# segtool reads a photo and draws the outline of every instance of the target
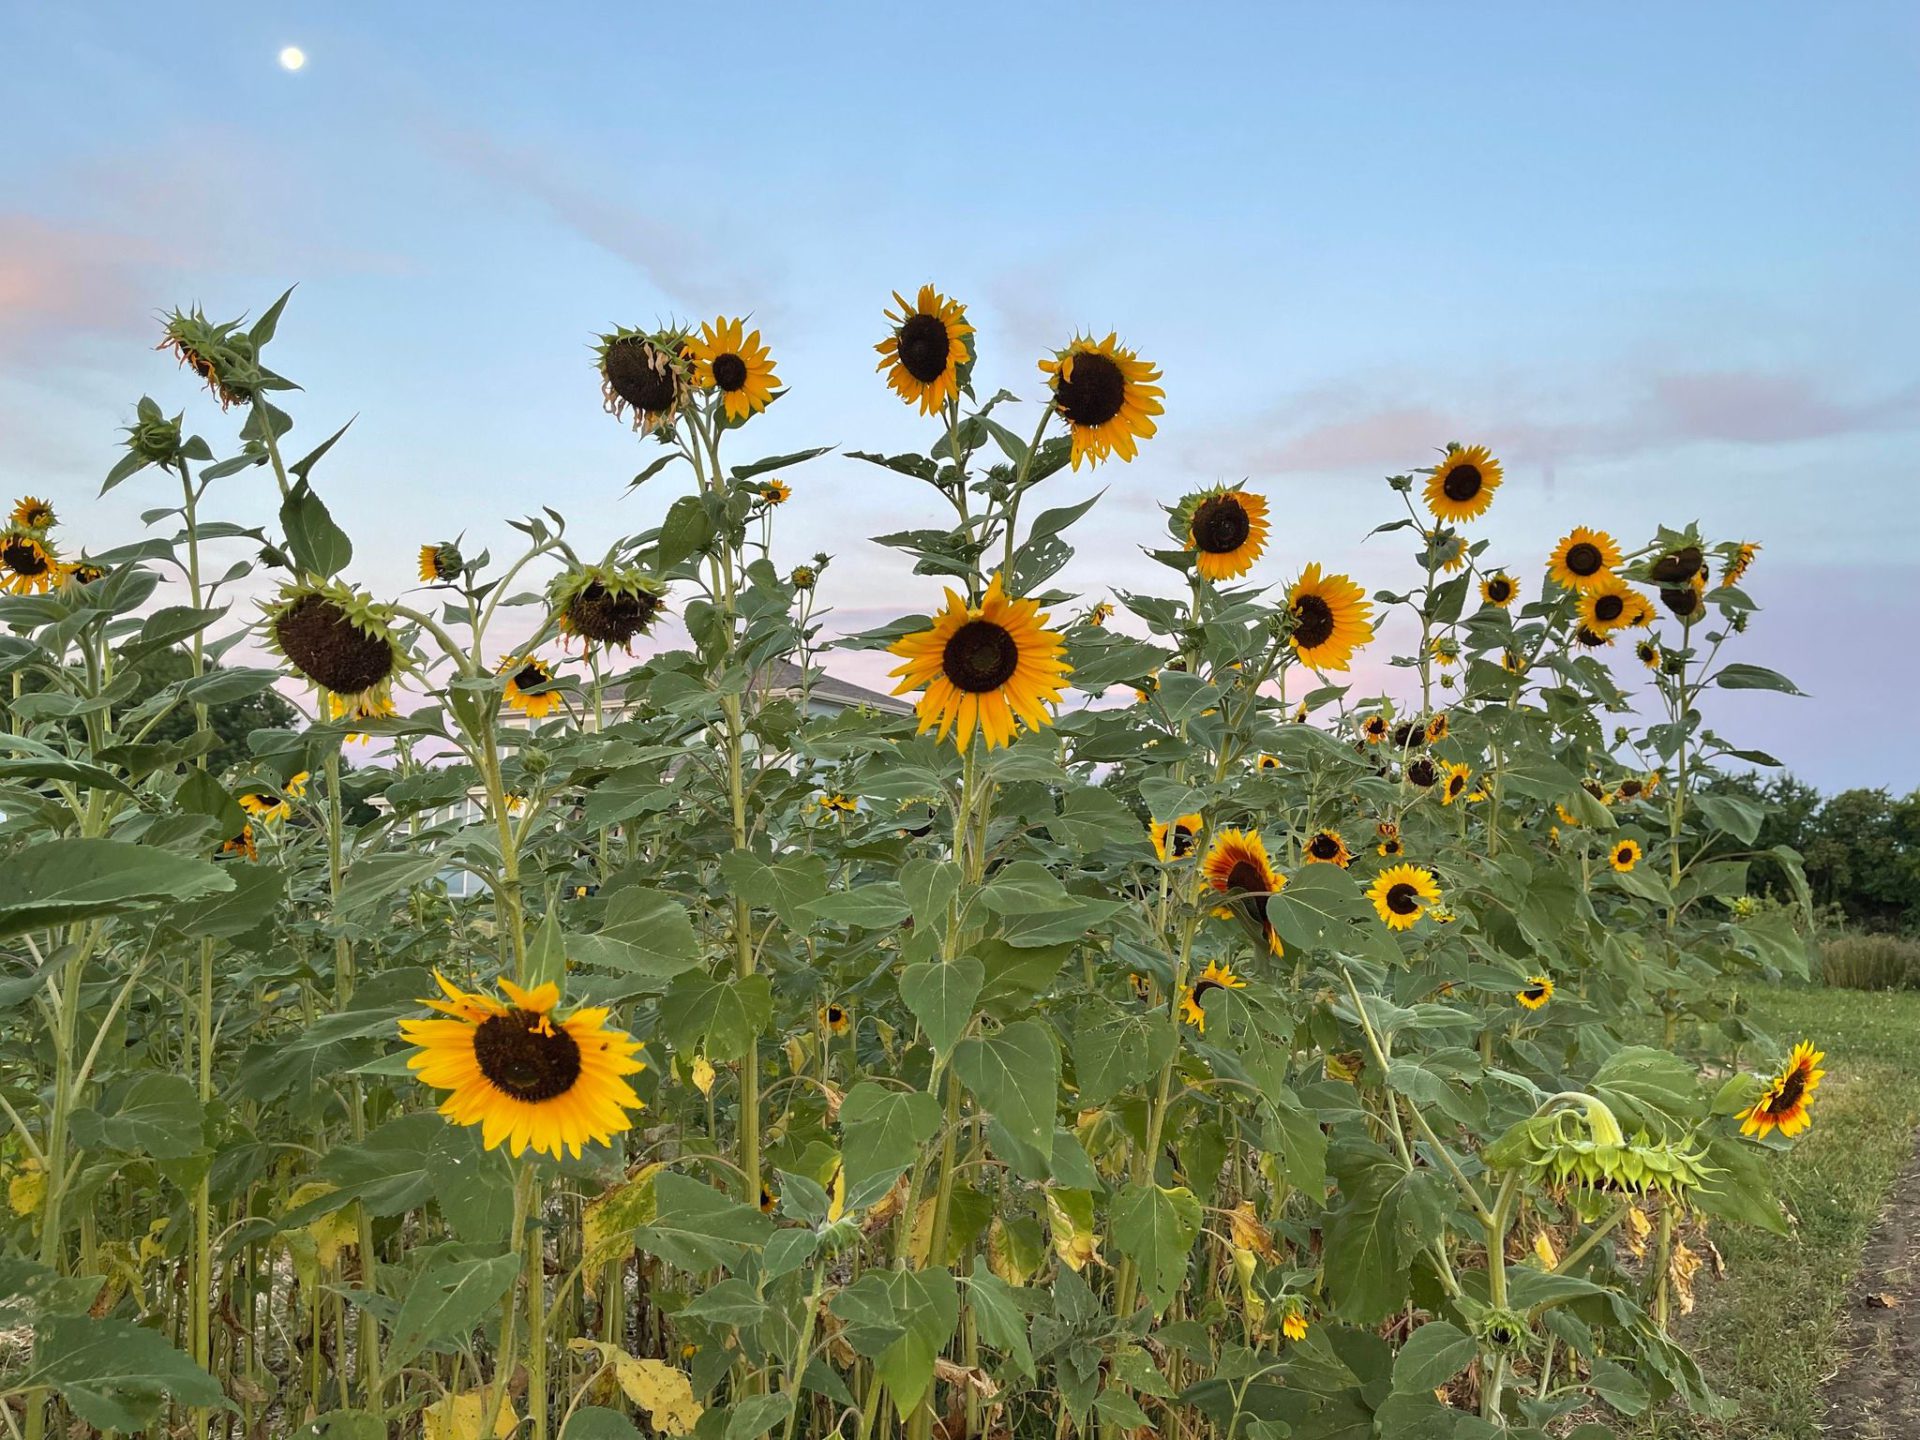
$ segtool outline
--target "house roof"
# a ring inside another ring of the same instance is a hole
[[[902,715],[912,713],[913,707],[909,702],[834,677],[817,667],[812,669],[811,692],[815,698],[850,708],[860,706],[891,714]],[[766,676],[769,689],[794,693],[802,688],[805,677],[802,667],[785,660],[776,660],[767,665]]]

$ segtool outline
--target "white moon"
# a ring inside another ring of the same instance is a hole
[[[283,69],[291,72],[301,70],[307,60],[304,51],[296,46],[287,46],[278,53],[278,60]]]

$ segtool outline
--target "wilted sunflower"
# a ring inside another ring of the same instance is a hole
[[[14,527],[34,531],[44,531],[56,524],[56,517],[50,502],[31,496],[25,496],[17,500],[11,514],[11,522]]]
[[[1516,993],[1514,998],[1523,1006],[1531,1010],[1537,1010],[1545,1006],[1553,997],[1555,990],[1554,983],[1550,976],[1537,975],[1529,977],[1525,987]]]
[[[508,655],[502,659],[495,673],[508,676],[504,694],[505,704],[536,721],[544,718],[560,705],[562,698],[557,688],[542,688],[552,686],[554,677],[551,667],[537,655]]]
[[[844,1006],[836,1002],[829,1002],[818,1010],[818,1019],[823,1028],[833,1035],[844,1035],[850,1027],[850,1014]]]
[[[1270,951],[1278,956],[1284,950],[1268,916],[1269,899],[1288,883],[1272,869],[1262,837],[1255,831],[1230,828],[1221,831],[1202,863],[1201,875],[1215,891],[1246,896],[1216,913],[1229,917],[1237,912],[1256,926]]]
[[[1210,960],[1203,971],[1189,986],[1180,999],[1180,1014],[1183,1021],[1194,1026],[1204,1036],[1206,1017],[1202,1002],[1205,994],[1215,990],[1246,989],[1246,982],[1234,973],[1230,965]]]
[[[1518,596],[1518,584],[1505,570],[1492,572],[1481,579],[1480,592],[1485,603],[1496,608],[1507,609]]]
[[[587,1142],[607,1143],[630,1126],[628,1112],[643,1106],[624,1077],[642,1071],[641,1043],[607,1024],[608,1010],[587,1007],[562,1018],[556,1011],[561,993],[553,982],[526,990],[503,978],[497,984],[510,1003],[459,989],[435,972],[444,999],[424,998],[421,1003],[449,1018],[399,1021],[401,1037],[420,1049],[406,1062],[425,1085],[451,1092],[438,1108],[441,1114],[460,1126],[480,1125],[487,1150],[507,1142],[516,1157],[529,1148],[558,1158],[564,1151],[577,1158]]]
[[[744,320],[719,317],[703,326],[699,335],[689,339],[688,351],[692,359],[695,383],[703,389],[717,389],[722,396],[726,419],[738,422],[763,409],[775,398],[775,388],[780,383],[767,347],[762,343],[759,330],[744,334]]]
[[[1267,503],[1262,496],[1234,487],[1222,487],[1206,492],[1193,501],[1188,526],[1187,549],[1195,553],[1197,571],[1203,579],[1216,582],[1244,575],[1263,552],[1268,532]]]
[[[1427,741],[1431,744],[1436,744],[1447,738],[1449,731],[1448,715],[1444,712],[1437,712],[1427,721],[1425,732]]]
[[[1584,627],[1597,633],[1610,634],[1631,624],[1638,610],[1634,593],[1626,583],[1612,574],[1600,577],[1580,594],[1576,610]]]
[[[1445,768],[1445,779],[1442,794],[1443,805],[1450,805],[1466,792],[1471,776],[1470,768],[1466,764],[1456,763],[1448,763]]]
[[[1404,773],[1406,780],[1422,789],[1429,789],[1441,780],[1441,770],[1432,759],[1423,756],[1410,762],[1405,766]]]
[[[1367,892],[1381,920],[1394,930],[1409,929],[1418,921],[1428,906],[1438,904],[1442,896],[1432,872],[1426,868],[1407,864],[1397,864],[1383,871],[1374,879]]]
[[[1051,359],[1039,361],[1039,367],[1049,378],[1053,408],[1068,422],[1071,433],[1071,464],[1076,470],[1084,459],[1095,464],[1116,454],[1131,461],[1137,453],[1136,440],[1153,436],[1157,430],[1152,417],[1161,414],[1164,391],[1156,383],[1161,373],[1131,350],[1120,346],[1113,332],[1103,340],[1079,336]]]
[[[1345,575],[1322,576],[1318,563],[1309,565],[1287,593],[1287,605],[1293,624],[1290,640],[1300,660],[1320,670],[1346,671],[1354,651],[1373,640],[1370,603],[1362,590]]]
[[[1486,512],[1503,477],[1502,467],[1485,446],[1450,449],[1442,463],[1433,470],[1425,488],[1425,498],[1432,513],[1442,521],[1456,522],[1473,520]]]
[[[1153,846],[1160,860],[1164,862],[1176,862],[1191,858],[1195,851],[1198,835],[1204,824],[1203,818],[1198,812],[1180,816],[1169,822],[1153,821],[1150,826],[1150,834]]]
[[[767,482],[760,487],[760,494],[765,503],[771,506],[782,505],[792,497],[793,491],[784,481],[776,479]]]
[[[419,553],[418,576],[424,583],[448,583],[456,579],[465,562],[455,542],[443,542],[421,546]]]
[[[1557,544],[1548,562],[1549,577],[1568,590],[1582,591],[1599,582],[1600,578],[1610,574],[1621,562],[1621,553],[1616,543],[1606,532],[1577,527]]]
[[[1757,1101],[1737,1117],[1742,1121],[1741,1133],[1764,1139],[1775,1127],[1790,1139],[1810,1126],[1810,1103],[1825,1072],[1819,1068],[1825,1053],[1816,1051],[1805,1040],[1795,1046],[1780,1074],[1773,1079]]]
[[[961,304],[940,294],[930,283],[920,288],[912,305],[898,291],[893,294],[899,309],[884,312],[895,329],[874,348],[882,358],[876,368],[888,372],[887,383],[905,403],[918,403],[923,415],[935,414],[960,388],[960,372],[971,360],[968,338],[974,331]]]
[[[1364,740],[1371,745],[1382,744],[1387,738],[1391,730],[1385,717],[1378,714],[1368,716],[1363,722],[1361,729]]]
[[[60,566],[56,550],[44,536],[16,525],[0,532],[0,591],[22,595],[47,592],[59,578]]]
[[[1594,649],[1609,647],[1614,644],[1614,637],[1611,632],[1594,629],[1590,626],[1583,624],[1576,628],[1573,638],[1576,644],[1583,648]]]
[[[647,333],[621,328],[600,338],[596,364],[602,378],[603,405],[618,420],[631,411],[633,429],[645,433],[669,427],[690,391],[686,336],[678,332]]]
[[[1704,609],[1701,585],[1690,583],[1660,590],[1660,600],[1669,612],[1689,626],[1697,620]]]
[[[1059,634],[1043,627],[1047,619],[1033,599],[1009,599],[996,572],[980,605],[971,605],[950,588],[946,593],[947,604],[929,629],[900,639],[889,650],[905,660],[890,673],[903,678],[893,694],[924,689],[918,706],[920,734],[938,724],[941,742],[952,732],[957,749],[965,751],[978,725],[989,748],[1012,743],[1021,722],[1034,731],[1051,723],[1046,704],[1059,702],[1071,668],[1064,659],[1065,644]]]
[[[1613,870],[1622,873],[1632,871],[1642,856],[1643,852],[1640,845],[1632,839],[1622,839],[1613,846],[1609,854],[1609,862]]]
[[[579,638],[588,649],[599,646],[628,649],[636,638],[645,637],[665,610],[666,587],[635,569],[596,563],[569,570],[556,577],[549,592],[549,603],[562,633]]]
[[[1303,846],[1303,854],[1306,863],[1325,863],[1345,868],[1350,865],[1352,857],[1339,832],[1328,829],[1322,829],[1314,833]]]
[[[1762,546],[1753,542],[1740,542],[1731,558],[1726,561],[1720,583],[1723,588],[1737,585],[1747,572]],[[20,514],[16,509],[16,522]]]
[[[359,713],[391,713],[390,692],[392,680],[405,663],[391,627],[391,611],[338,581],[325,584],[295,583],[285,586],[275,600],[264,607],[266,628],[272,646],[300,674],[330,695],[348,698]]]
[[[855,814],[859,806],[857,800],[842,793],[833,792],[822,794],[815,799],[821,809],[831,814]]]

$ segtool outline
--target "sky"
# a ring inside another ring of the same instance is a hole
[[[1893,3],[1581,7],[1490,4],[634,5],[0,4],[0,91],[11,119],[0,155],[0,489],[52,496],[71,536],[97,551],[141,534],[140,511],[169,499],[151,475],[95,498],[139,395],[149,394],[230,454],[235,428],[154,345],[160,311],[196,304],[229,319],[299,282],[270,358],[297,382],[294,450],[359,417],[313,478],[358,546],[351,577],[386,595],[410,583],[417,546],[455,534],[506,554],[509,518],[553,505],[583,548],[658,522],[674,483],[625,484],[656,453],[602,411],[590,346],[608,327],[751,313],[790,393],[732,442],[734,460],[801,449],[923,450],[932,437],[873,371],[890,295],[930,281],[967,304],[981,353],[975,383],[1039,400],[1038,360],[1080,332],[1113,332],[1164,371],[1166,416],[1138,460],[1049,480],[1044,504],[1102,495],[1059,582],[1068,589],[1167,588],[1139,548],[1164,542],[1162,506],[1197,486],[1243,479],[1273,500],[1276,530],[1254,578],[1279,585],[1315,560],[1379,589],[1410,582],[1407,547],[1366,533],[1396,510],[1382,477],[1429,463],[1449,439],[1492,446],[1509,478],[1477,536],[1536,593],[1546,550],[1576,523],[1642,542],[1660,522],[1765,546],[1746,586],[1763,607],[1737,658],[1782,669],[1811,695],[1714,694],[1707,723],[1825,788],[1920,785],[1912,638],[1920,634],[1920,280],[1920,7]],[[930,491],[837,454],[792,471],[775,550],[784,565],[832,552],[822,596],[845,631],[933,607],[935,587],[863,537],[937,520]],[[256,470],[217,485],[210,510],[249,524],[272,517],[272,481]],[[1394,685],[1384,642],[1354,672],[1362,691]],[[830,658],[847,679],[878,681],[876,656]]]

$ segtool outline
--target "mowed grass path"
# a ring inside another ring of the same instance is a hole
[[[1920,1121],[1920,994],[1809,989],[1764,991],[1753,998],[1753,1022],[1788,1045],[1804,1037],[1826,1052],[1826,1075],[1813,1110],[1814,1125],[1778,1163],[1777,1188],[1797,1226],[1785,1237],[1716,1224],[1712,1234],[1729,1267],[1722,1281],[1702,1270],[1696,1311],[1678,1327],[1720,1393],[1741,1406],[1737,1417],[1712,1423],[1668,1412],[1656,1418],[1644,1432],[1668,1440],[1817,1440],[1821,1433],[1821,1383],[1839,1364],[1837,1344],[1861,1256],[1891,1186],[1907,1167]]]

